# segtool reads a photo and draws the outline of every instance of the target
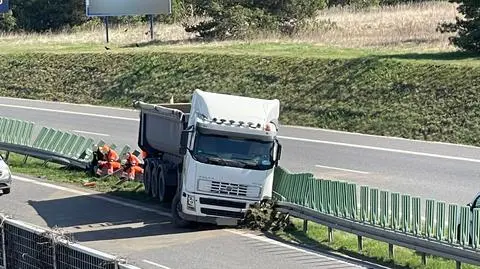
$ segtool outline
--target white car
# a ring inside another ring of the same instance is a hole
[[[0,157],[0,189],[2,192],[2,194],[9,194],[10,192],[11,185],[12,181],[11,176],[11,172],[8,165],[5,162],[1,156]]]

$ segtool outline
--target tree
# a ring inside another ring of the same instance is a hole
[[[221,0],[215,0],[211,1],[201,0],[194,0],[192,4],[196,6],[196,12],[212,18],[195,25],[185,25],[186,32],[194,32],[205,38],[217,38],[221,39],[232,38],[242,38],[248,36],[251,32],[261,30],[270,30],[279,29],[288,32],[292,32],[291,28],[297,27],[300,22],[315,15],[317,10],[325,7],[325,0]]]
[[[12,6],[13,13],[17,21],[17,25],[22,29],[29,31],[35,31],[58,30],[65,26],[72,26],[84,23],[88,19],[85,15],[85,7],[84,0],[21,0],[13,3]]]
[[[0,14],[0,32],[8,32],[13,31],[16,27],[16,20],[11,11],[10,12],[2,14]]]
[[[458,16],[457,15],[455,23],[443,23],[436,29],[443,33],[448,32],[457,32],[458,36],[453,36],[449,38],[451,43],[463,50],[471,52],[480,53],[480,0],[451,0],[448,2],[459,3],[457,10],[463,15],[463,19]]]

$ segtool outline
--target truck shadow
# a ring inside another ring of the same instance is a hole
[[[29,200],[28,203],[44,220],[50,228],[57,228],[73,236],[74,240],[83,242],[135,238],[206,231],[219,229],[221,228],[213,225],[197,225],[187,229],[187,228],[182,229],[175,227],[172,223],[168,210],[159,205],[153,206],[147,204],[135,202],[125,202],[104,194],[96,194],[85,196],[76,196],[64,198],[47,200]],[[120,203],[111,202],[110,200],[120,201]],[[136,207],[128,206],[133,204]]]

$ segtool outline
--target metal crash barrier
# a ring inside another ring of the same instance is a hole
[[[0,214],[1,227],[0,240],[0,268],[7,269],[67,269],[141,269],[129,264],[123,259],[72,242],[59,232],[51,230],[46,230],[24,222],[12,219]]]
[[[362,237],[366,237],[381,241],[389,244],[389,255],[393,259],[393,245],[400,246],[415,250],[422,253],[422,262],[426,263],[426,254],[438,256],[457,261],[457,268],[461,267],[461,263],[480,265],[480,209],[437,201],[430,199],[425,199],[425,206],[422,211],[422,198],[374,188],[341,181],[318,179],[310,173],[292,173],[281,167],[276,167],[273,186],[274,196],[277,210],[290,215],[304,220],[304,231],[308,230],[308,220],[328,227],[329,240],[333,240],[333,229],[339,230],[358,235],[358,249],[362,249]]]

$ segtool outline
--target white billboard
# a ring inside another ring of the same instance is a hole
[[[117,16],[140,15],[170,14],[171,14],[171,0],[86,0],[86,16]]]

